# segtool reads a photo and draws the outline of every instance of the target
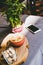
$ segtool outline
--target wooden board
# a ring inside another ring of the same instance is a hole
[[[25,40],[24,44],[20,47],[16,48],[18,47],[14,48],[16,51],[17,57],[17,61],[12,64],[13,65],[19,65],[24,62],[25,62],[27,58],[29,53],[28,50],[29,47],[27,38],[25,38]],[[1,54],[0,55],[0,65],[7,65],[7,64],[3,58],[2,58]],[[4,50],[6,49],[2,48],[0,49],[0,54],[3,50]]]

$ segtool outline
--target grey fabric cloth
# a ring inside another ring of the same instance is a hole
[[[40,19],[39,19],[35,25],[36,26],[41,29],[41,31],[35,34],[32,34],[29,30],[28,32],[26,36],[27,36],[29,43],[30,46],[29,51],[29,55],[27,61],[22,65],[43,65],[43,17]]]
[[[2,15],[1,11],[0,13],[0,33],[7,30],[9,27],[7,27],[11,24],[8,22],[7,21],[6,15]]]
[[[32,34],[29,30],[28,33],[26,35],[27,39],[28,38],[30,48],[29,46],[29,55],[26,62],[21,65],[43,65],[43,16],[41,19],[37,20],[36,24],[34,25],[40,28],[41,30],[41,31],[35,34]],[[3,34],[3,36],[0,36],[0,41],[4,38],[5,36]],[[4,37],[2,39],[1,38],[2,37]]]

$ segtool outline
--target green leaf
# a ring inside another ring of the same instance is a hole
[[[12,27],[14,27],[18,25],[21,25],[21,21],[20,20],[19,15],[21,15],[24,7],[26,7],[26,6],[24,3],[20,3],[19,0],[5,0],[4,4],[7,5],[8,8],[7,9],[5,12],[7,16],[7,18],[10,23]]]

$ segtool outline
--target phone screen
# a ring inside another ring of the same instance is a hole
[[[26,28],[28,28],[32,31],[34,32],[40,29],[34,26],[35,25],[31,25]]]

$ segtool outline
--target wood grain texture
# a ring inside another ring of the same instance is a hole
[[[29,46],[27,38],[25,38],[25,41],[23,45],[19,47],[14,48],[16,47],[13,48],[16,50],[17,57],[17,61],[12,64],[13,65],[19,65],[24,62],[25,62],[29,54],[28,49],[29,51],[28,47],[29,49]],[[3,65],[7,65],[7,64],[4,60],[4,59],[1,54],[3,50],[4,52],[5,49],[4,48],[0,48],[0,64]]]

